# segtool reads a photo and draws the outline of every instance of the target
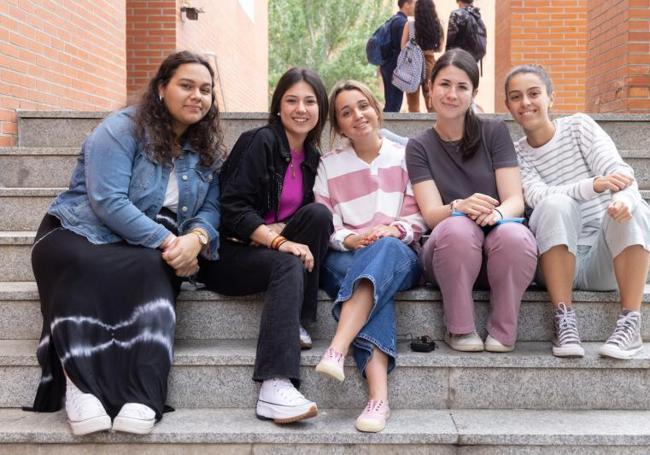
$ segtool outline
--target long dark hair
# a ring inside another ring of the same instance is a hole
[[[150,81],[138,105],[135,117],[136,135],[141,141],[146,141],[145,152],[149,158],[158,163],[168,163],[181,152],[178,143],[187,143],[199,154],[201,164],[210,167],[219,159],[223,157],[224,147],[218,108],[215,100],[214,81],[214,72],[207,60],[197,54],[187,51],[180,51],[169,55],[161,64],[156,74]],[[200,64],[207,68],[211,76],[212,85],[211,98],[212,103],[206,115],[199,121],[189,126],[179,139],[173,131],[173,119],[163,100],[159,96],[159,87],[167,85],[174,75],[178,67],[184,64]]]
[[[317,124],[307,135],[305,140],[305,144],[316,146],[320,147],[320,140],[323,129],[327,120],[328,110],[328,101],[325,87],[320,77],[313,71],[309,69],[293,67],[289,69],[282,75],[277,84],[272,97],[269,115],[269,123],[273,124],[278,122],[281,126],[281,120],[278,114],[280,111],[281,100],[284,94],[296,83],[303,81],[310,85],[314,92],[317,102],[319,110],[319,116]]]
[[[443,38],[443,28],[438,17],[433,0],[418,0],[415,5],[414,15],[415,19],[415,42],[424,50],[431,50],[438,51],[441,49]]]
[[[459,48],[455,48],[446,52],[438,59],[434,65],[431,76],[431,82],[434,83],[439,72],[443,69],[449,66],[453,66],[465,72],[469,79],[472,85],[472,93],[479,87],[479,71],[477,63],[473,56],[466,51]],[[481,127],[479,118],[475,114],[471,105],[465,113],[463,136],[461,143],[461,151],[463,159],[468,159],[472,157],[480,145],[481,139]]]

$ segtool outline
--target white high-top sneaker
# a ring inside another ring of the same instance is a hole
[[[72,431],[73,435],[83,435],[95,432],[107,430],[111,429],[111,420],[98,398],[89,393],[84,393],[79,390],[71,380],[66,377],[66,391],[65,408]]]
[[[263,382],[261,387],[256,409],[257,416],[262,419],[268,419],[273,421],[278,424],[283,424],[290,423],[316,416],[318,412],[316,403],[308,400],[295,388],[289,379],[274,378]]]
[[[138,403],[125,403],[115,418],[112,427],[113,431],[118,431],[137,434],[147,434],[151,432],[155,423],[155,411],[146,405]]]

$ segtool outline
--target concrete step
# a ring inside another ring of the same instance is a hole
[[[390,400],[393,408],[402,409],[623,409],[650,410],[650,394],[645,393],[650,385],[650,342],[635,359],[624,361],[600,358],[596,352],[602,343],[584,343],[586,354],[583,359],[560,359],[552,356],[550,342],[520,342],[514,352],[504,354],[455,352],[441,341],[433,353],[414,353],[404,342],[399,344],[397,367],[390,376]],[[178,341],[175,346],[174,366],[170,375],[168,401],[173,407],[194,408],[250,408],[255,405],[257,386],[251,379],[257,341],[253,340],[226,340]],[[313,349],[303,352],[301,364],[302,392],[324,408],[360,409],[366,401],[365,384],[349,356],[346,361],[344,386],[313,371],[328,345],[326,340],[317,340]],[[41,374],[35,356],[37,340],[5,340],[0,342],[0,407],[18,407],[31,403]]]
[[[0,451],[22,455],[47,453],[53,455],[76,455],[90,453],[101,455],[141,454],[184,454],[193,455],[205,453],[273,455],[304,454],[374,454],[487,455],[524,453],[542,455],[562,455],[647,454],[650,450],[650,411],[537,411],[515,410],[394,410],[384,431],[376,434],[366,434],[355,431],[353,424],[358,412],[353,410],[321,409],[318,417],[291,426],[279,426],[256,419],[252,409],[179,409],[166,415],[149,436],[136,436],[119,433],[99,433],[77,438],[71,434],[63,411],[45,414],[28,413],[15,409],[0,410]]]
[[[65,190],[64,186],[59,188],[0,188],[0,231],[27,231],[31,230],[35,231],[38,227],[51,201],[61,192]],[[642,197],[648,202],[650,202],[650,190],[641,190]]]
[[[190,286],[184,286],[177,303],[177,321],[176,338],[180,340],[241,339],[253,339],[257,337],[263,304],[261,294],[242,297],[228,297],[205,290],[192,290]],[[40,338],[42,322],[36,284],[32,282],[0,282],[0,340],[31,340]],[[415,336],[427,334],[435,339],[442,339],[444,335],[441,298],[440,291],[431,288],[421,287],[396,295],[397,331],[399,336],[406,337],[409,333]],[[573,295],[574,306],[577,313],[581,338],[585,341],[605,341],[613,330],[619,309],[617,293],[576,291]],[[525,293],[519,317],[518,341],[551,341],[554,335],[552,312],[546,292],[532,288]],[[317,323],[306,327],[314,339],[329,340],[334,335],[336,326],[331,314],[331,300],[321,290]],[[485,337],[485,323],[489,308],[487,291],[475,291],[477,329]],[[650,318],[650,285],[646,285],[642,311],[645,318]],[[650,341],[650,324],[642,324],[642,336]]]
[[[96,125],[106,116],[107,112],[53,111],[18,111],[18,145],[26,147],[62,147],[79,146]],[[627,148],[650,151],[650,114],[590,114],[611,137],[621,150]],[[384,116],[384,127],[399,134],[410,137],[430,127],[435,118],[435,114],[423,114],[389,113]],[[229,148],[243,131],[265,124],[268,118],[268,113],[222,113],[222,122],[226,144]],[[503,119],[508,125],[514,139],[521,137],[522,132],[509,115],[499,114],[485,114],[484,117]],[[323,130],[323,144],[326,148],[329,143],[329,128]]]
[[[0,149],[0,187],[13,188],[68,188],[72,171],[79,153],[79,147],[40,147],[36,148],[30,147],[8,147]]]
[[[0,149],[0,187],[15,188],[67,188],[79,151],[79,147],[9,147]],[[634,168],[639,187],[643,189],[650,189],[650,153],[646,150],[631,148],[619,150],[624,160]]]

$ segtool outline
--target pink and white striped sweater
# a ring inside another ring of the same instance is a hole
[[[369,164],[359,158],[351,146],[336,149],[325,154],[321,159],[314,187],[315,201],[325,205],[332,213],[335,230],[330,239],[330,247],[343,251],[348,249],[342,244],[346,237],[377,225],[401,225],[406,232],[403,242],[407,244],[417,241],[427,227],[419,211],[412,189],[406,167],[404,146],[384,138],[378,157]]]

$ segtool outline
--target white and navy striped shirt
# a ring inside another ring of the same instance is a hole
[[[595,241],[607,208],[612,201],[619,200],[627,204],[632,212],[641,200],[636,181],[627,189],[612,194],[608,191],[596,193],[593,188],[593,178],[619,172],[634,176],[634,170],[623,161],[612,140],[592,118],[584,114],[575,114],[570,116],[556,119],[554,123],[556,128],[555,134],[549,142],[537,148],[531,147],[524,136],[515,145],[522,173],[522,179],[525,201],[533,209],[543,199],[557,193],[569,196],[581,203],[582,227],[578,241],[579,245],[592,245]]]

